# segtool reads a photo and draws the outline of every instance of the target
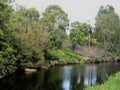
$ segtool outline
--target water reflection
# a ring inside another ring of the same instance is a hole
[[[70,75],[71,77],[72,66],[65,66],[63,69],[63,76],[64,74],[63,78],[62,87],[64,90],[71,90],[71,85],[72,87],[71,82],[71,80]]]
[[[62,84],[63,90],[75,90],[74,88],[78,87],[77,88],[76,90],[79,88],[81,88],[78,86],[82,85],[80,86],[88,86],[93,85],[96,81],[96,69],[97,69],[96,65],[92,64],[94,65],[87,65],[83,66],[83,68],[78,65],[79,66],[73,66],[75,67],[71,66],[65,66],[63,69],[64,72],[63,73],[64,76]]]
[[[12,75],[6,77],[2,79],[0,79],[0,90],[84,90],[85,87],[92,85],[95,83],[103,83],[106,79],[106,75],[110,75],[116,72],[116,71],[120,71],[120,63],[103,63],[101,64],[94,64],[76,65],[71,65],[59,67],[53,67],[51,68],[47,71],[42,71],[27,75],[19,73],[16,73]]]
[[[96,67],[97,69],[96,65],[86,65],[85,68],[85,73],[84,71],[85,74],[84,79],[85,77],[84,81],[84,85],[87,86],[93,85],[96,81]]]

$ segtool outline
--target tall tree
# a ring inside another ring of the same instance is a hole
[[[48,36],[51,42],[53,42],[50,44],[54,47],[60,48],[62,44],[63,40],[64,41],[66,37],[66,29],[68,26],[69,21],[68,18],[67,14],[57,5],[51,5],[49,6],[48,6],[43,14],[43,16],[41,20],[42,23],[44,23],[45,28],[49,34]],[[62,36],[64,37],[61,37]]]
[[[98,41],[102,43],[104,42],[104,44],[103,44],[106,50],[114,51],[116,46],[116,44],[115,44],[117,40],[118,37],[116,37],[116,35],[118,36],[117,32],[118,33],[120,30],[120,26],[119,28],[120,22],[119,17],[115,12],[114,8],[112,6],[108,5],[105,7],[101,6],[97,15],[96,19],[95,30],[96,28],[95,33],[96,34],[94,34]]]
[[[34,8],[29,8],[31,9],[25,9],[24,12],[25,17],[27,17],[32,20],[38,20],[40,16],[39,12]]]

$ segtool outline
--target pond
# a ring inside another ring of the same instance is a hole
[[[11,75],[5,77],[1,79],[0,80],[0,90],[84,90],[85,87],[90,86],[96,83],[102,84],[105,80],[106,82],[107,76],[108,76],[113,74],[118,71],[120,71],[120,63],[116,63],[110,62],[109,63],[91,64],[72,65],[61,66],[51,67],[49,70],[45,71],[40,71],[33,73],[29,74],[19,73],[15,73]]]

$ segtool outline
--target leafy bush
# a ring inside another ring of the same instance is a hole
[[[97,41],[97,39],[92,39],[90,43],[92,46],[95,46],[103,48],[103,43]]]
[[[32,62],[28,62],[26,63],[22,63],[22,65],[25,69],[25,67],[31,68],[29,67],[33,67],[33,63]]]
[[[71,58],[72,60],[76,60],[81,61],[83,58],[81,56],[71,52],[72,51],[65,51],[65,54]]]
[[[64,57],[64,52],[61,51],[63,50],[54,50],[50,52],[51,58],[53,60],[57,60],[61,58],[63,55]]]
[[[15,62],[13,58],[13,60],[11,59],[5,58],[4,59],[2,55],[0,55],[0,75],[4,74],[2,75],[10,73],[15,71],[16,67],[15,66]]]
[[[102,62],[103,58],[101,56],[97,56],[96,58],[96,62]]]
[[[50,52],[51,58],[53,60],[57,60],[61,63],[65,64],[70,63],[74,63],[82,60],[83,58],[80,56],[76,54],[75,54],[70,50],[54,50]]]

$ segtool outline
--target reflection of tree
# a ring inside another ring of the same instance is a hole
[[[100,84],[101,84],[107,79],[106,75],[107,76],[111,75],[117,71],[119,71],[120,69],[120,65],[117,63],[113,63],[109,62],[111,63],[102,63],[98,65],[97,74],[97,81],[96,82]]]
[[[3,80],[0,80],[0,90],[39,90],[37,89],[41,90],[39,89],[41,85],[42,87],[43,82],[42,84],[43,81],[44,73],[40,73],[40,75],[37,71],[37,73],[27,75],[21,74],[14,74],[10,76],[3,78]]]
[[[72,87],[72,89],[70,90],[83,90],[84,88],[84,72],[83,74],[84,70],[84,68],[81,64],[81,66],[78,65],[72,69],[72,74],[74,74],[72,77],[71,83]],[[76,72],[76,73],[75,74],[75,72]]]
[[[63,75],[64,73],[63,83],[62,81],[63,84],[62,83],[63,88],[63,90],[83,90],[84,88],[84,66],[80,65],[82,66],[78,65],[73,65],[75,66],[67,66],[64,68],[64,72]]]
[[[85,86],[89,86],[93,85],[96,81],[96,66],[94,65],[86,65],[85,70],[85,78],[84,76],[85,80],[84,82]]]
[[[95,64],[89,65],[91,64],[87,65],[88,64],[82,65],[67,66],[56,68],[52,68],[47,71],[42,71],[26,75],[22,74],[14,74],[9,76],[2,79],[0,79],[0,90],[84,90],[85,87],[90,85],[94,83],[96,82],[94,81],[101,83],[105,80],[106,80],[106,72],[109,76],[110,75],[115,72],[119,70],[120,70],[120,64],[118,63],[100,63],[102,64],[93,65]],[[97,80],[96,79],[97,76]],[[97,75],[96,74],[97,72]],[[67,85],[69,86],[66,86]]]
[[[97,81],[96,82],[101,84],[102,83],[105,81],[105,78],[106,74],[105,76],[106,72],[106,68],[107,70],[106,66],[106,62],[105,64],[103,63],[98,65],[97,76]]]
[[[64,76],[63,77],[62,86],[63,90],[71,90],[71,80],[72,70],[72,66],[66,66],[65,68],[64,66],[63,73]]]
[[[62,77],[63,72],[62,74],[63,69],[61,68],[53,68],[55,69],[51,69],[47,71],[46,72],[44,77],[44,81],[43,84],[44,82],[43,89],[40,90],[62,90],[61,83],[62,83],[62,79],[63,75]],[[57,73],[56,74],[56,72],[57,72]],[[42,86],[41,85],[41,87],[42,87]]]
[[[78,65],[74,65],[76,66],[72,66],[72,68],[68,67],[63,68],[65,69],[64,72],[64,81],[63,79],[64,88],[62,89],[67,90],[83,90],[84,88],[84,66],[80,65],[82,66]],[[66,88],[65,84],[68,85]]]

